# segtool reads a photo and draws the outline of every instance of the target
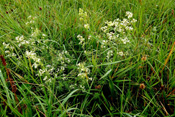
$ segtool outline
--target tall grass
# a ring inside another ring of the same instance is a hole
[[[1,0],[0,9],[0,54],[2,59],[5,58],[7,66],[0,62],[0,116],[44,116],[48,117],[53,116],[127,116],[175,116],[174,102],[175,70],[175,36],[175,12],[174,14],[175,2],[172,0],[155,0],[151,1],[147,0],[52,0],[48,1],[36,0]],[[138,22],[126,24],[131,27],[129,31],[124,25],[120,25],[123,31],[115,30],[111,22],[116,22],[118,17],[121,23],[125,18],[129,23],[134,18]],[[127,11],[133,13],[131,20],[126,14]],[[104,32],[104,26],[109,27]],[[119,37],[111,37],[116,35],[119,34]],[[11,86],[10,82],[14,83]],[[16,93],[14,90],[16,86]],[[15,95],[17,95],[17,102]]]

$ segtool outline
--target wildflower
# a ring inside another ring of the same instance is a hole
[[[83,63],[79,63],[77,64],[79,72],[78,76],[82,78],[88,77],[87,76],[89,73],[90,75],[90,69],[84,66],[85,65],[84,61]]]
[[[47,76],[45,76],[43,80],[46,81],[47,80]]]
[[[89,29],[89,24],[84,24],[84,28]]]
[[[87,78],[91,81],[92,81],[92,78]]]
[[[63,66],[61,66],[61,70],[63,70],[64,72],[65,68],[64,66]]]
[[[68,86],[72,89],[74,89],[76,87],[73,85]]]
[[[80,73],[79,72],[78,77],[83,78],[87,77],[86,76],[86,73]]]
[[[87,12],[84,12],[83,9],[79,8],[79,12],[80,20],[81,21],[87,22],[86,17],[87,19]]]
[[[10,51],[8,50],[6,51],[4,52],[6,53],[10,53]]]
[[[132,19],[131,22],[132,23],[134,23],[138,21],[136,19]]]
[[[39,65],[35,62],[32,66],[33,67],[36,69],[38,66]]]
[[[113,57],[113,51],[111,50],[110,49],[107,53],[107,59],[109,59],[112,55]]]
[[[19,43],[19,41],[23,41],[24,40],[24,36],[22,35],[23,36],[18,36],[15,38]]]
[[[89,41],[91,39],[91,35],[89,35],[88,38]]]
[[[48,36],[47,35],[43,33],[42,36],[44,37]]]
[[[106,32],[108,28],[107,26],[103,26],[105,27],[101,27],[101,30],[104,32]]]
[[[37,76],[41,76],[47,71],[44,69],[45,70],[39,69]]]
[[[125,44],[130,42],[126,36],[124,39],[121,39],[124,45]]]
[[[127,26],[129,23],[127,19],[123,19],[123,21],[121,21],[120,25]]]
[[[153,32],[155,32],[157,31],[157,27],[153,27],[152,31],[153,29]]]
[[[133,14],[131,12],[127,11],[126,14],[126,15],[129,19],[132,18]]]
[[[101,48],[106,48],[106,46],[108,42],[108,40],[102,40],[101,44]]]
[[[121,51],[117,53],[121,56],[122,56],[125,54]]]
[[[115,24],[111,21],[106,21],[105,23],[109,26],[113,26]]]
[[[79,44],[83,44],[85,40],[81,35],[79,35],[76,37],[80,40]]]
[[[37,37],[39,35],[40,31],[37,27],[31,35],[33,37]]]
[[[133,30],[133,27],[126,26],[126,30]]]
[[[82,89],[85,89],[85,86],[80,85],[81,90]]]

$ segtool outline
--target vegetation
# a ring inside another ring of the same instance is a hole
[[[79,0],[1,0],[0,9],[0,59],[0,116],[25,116],[23,117],[42,116],[48,117],[55,116],[83,116],[92,116],[97,117],[105,116],[136,117],[149,116],[153,117],[164,116],[175,116],[175,53],[175,14],[174,12],[175,4],[174,0]]]

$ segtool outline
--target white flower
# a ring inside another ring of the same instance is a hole
[[[123,20],[120,24],[124,26],[127,26],[129,23],[127,19],[123,19]]]
[[[126,36],[123,40],[122,38],[121,40],[123,43],[124,44],[129,43],[130,42]]]
[[[121,56],[122,56],[125,54],[121,51],[117,53]]]
[[[47,80],[47,76],[45,76],[43,80],[46,81]]]
[[[104,32],[106,32],[108,28],[107,26],[103,26],[105,27],[101,27],[101,30]]]
[[[28,15],[28,19],[31,19],[32,16],[30,15],[29,17]]]
[[[65,67],[61,66],[61,70],[65,70]]]
[[[73,89],[75,88],[74,85],[70,85],[70,88]]]
[[[41,76],[47,71],[45,70],[39,69],[39,71],[37,75],[40,76]]]
[[[37,37],[39,35],[40,31],[37,27],[35,30],[31,35],[33,37]]]
[[[6,50],[5,53],[10,53],[10,51],[8,50]]]
[[[90,25],[89,27],[89,24],[84,24],[84,28],[89,29]]]
[[[45,66],[49,68],[53,66],[50,65]]]
[[[109,59],[112,55],[113,57],[113,51],[111,50],[110,49],[107,53],[107,59]]]
[[[152,31],[153,29],[153,32],[155,32],[157,31],[157,27],[153,27]]]
[[[83,78],[87,77],[86,76],[86,73],[80,73],[79,72],[78,77]]]
[[[92,81],[92,78],[87,78],[91,81]]]
[[[113,26],[115,24],[111,21],[107,22],[109,21],[104,22],[109,26]]]
[[[43,38],[44,37],[48,36],[46,34],[42,34]]]
[[[39,65],[35,62],[32,66],[32,67],[37,68],[38,66]]]
[[[91,39],[91,35],[89,35],[88,38],[89,41]]]
[[[3,44],[5,47],[5,48],[9,48],[9,44],[6,44],[4,41]]]
[[[81,35],[79,35],[76,37],[80,40],[79,44],[83,44],[85,40]]]
[[[130,27],[126,26],[126,30],[133,30],[133,27]]]
[[[16,54],[14,53],[12,53],[11,56],[13,57],[14,56],[15,58]]]
[[[132,19],[131,22],[132,23],[134,23],[138,21],[136,19]]]
[[[128,18],[132,18],[133,14],[131,12],[128,11],[127,10],[126,15]]]
[[[23,36],[18,36],[15,38],[19,43],[19,41],[23,41],[24,40],[24,36],[22,35]]]
[[[87,12],[84,12],[83,9],[79,8],[79,11],[80,21],[82,21],[84,20],[85,23],[87,21],[86,17],[87,19]]]
[[[80,85],[80,88],[85,89],[85,86]]]

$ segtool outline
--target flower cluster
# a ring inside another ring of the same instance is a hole
[[[78,77],[80,77],[82,79],[92,80],[93,79],[88,77],[88,76],[90,73],[90,69],[86,67],[85,66],[85,62],[81,63],[79,63],[77,64],[78,68],[77,68],[79,71]]]
[[[59,53],[57,58],[57,62],[59,62],[59,66],[61,67],[58,67],[58,71],[60,71],[64,73],[64,71],[67,66],[67,65],[71,63],[70,59],[70,55],[68,51],[58,51]]]
[[[109,50],[107,53],[107,56],[106,56],[108,60],[113,56],[113,50]]]
[[[39,66],[41,59],[37,57],[36,53],[32,51],[26,51],[25,55],[27,55],[25,56],[33,60],[34,62],[32,66],[32,67],[37,68]]]
[[[134,30],[133,29],[133,25],[137,20],[133,18],[132,19],[133,15],[131,12],[127,11],[126,14],[126,15],[128,19],[125,18],[122,20],[118,18],[113,21],[106,21],[105,24],[107,24],[103,27],[101,27],[102,32],[101,34],[102,40],[100,41],[101,45],[101,48],[108,48],[112,46],[116,47],[118,48],[118,54],[121,56],[125,55],[122,50],[119,50],[121,49],[117,47],[120,45],[120,46],[122,45],[126,45],[126,44],[131,42],[131,40],[127,37],[130,36],[130,31]],[[108,52],[107,56],[109,59],[110,52]],[[122,49],[126,47],[129,47],[127,46],[123,46]]]
[[[4,42],[3,41],[3,45],[5,49],[5,53],[7,57],[16,57],[17,56],[16,53],[13,52],[15,48],[14,49],[14,45],[13,47],[9,42],[8,44]]]
[[[79,40],[80,41],[79,44],[81,44],[84,49],[85,43],[85,38],[82,37],[84,36],[78,35],[77,37]]]
[[[28,16],[27,20],[30,20],[26,22],[26,25],[30,25],[35,23],[35,19],[36,21],[37,17],[32,17],[31,15],[29,16]]]
[[[128,45],[132,45],[132,41],[130,33],[133,31],[133,26],[136,21],[133,17],[133,13],[126,11],[126,18],[122,19],[122,20],[118,18],[113,21],[106,21],[104,27],[101,27],[101,31],[93,32],[90,30],[90,26],[88,22],[88,17],[87,12],[85,12],[80,7],[79,12],[79,17],[82,25],[86,29],[87,33],[82,33],[85,35],[79,34],[76,36],[79,41],[78,45],[81,45],[84,52],[78,60],[82,62],[75,64],[76,58],[66,46],[62,46],[61,48],[55,47],[55,43],[46,38],[49,37],[44,33],[37,27],[33,24],[37,23],[37,17],[28,16],[26,24],[27,28],[29,27],[29,35],[25,36],[26,35],[17,35],[13,41],[13,45],[9,43],[2,43],[5,48],[5,53],[10,57],[17,57],[23,59],[22,55],[29,59],[31,65],[35,72],[36,77],[41,77],[45,83],[51,84],[53,80],[60,85],[58,86],[61,87],[67,83],[68,84],[68,88],[72,89],[77,87],[85,90],[88,85],[86,84],[92,81],[92,77],[94,77],[86,63],[87,59],[86,58],[83,62],[81,58],[88,57],[88,61],[91,61],[92,55],[95,54],[97,55],[96,62],[99,63],[104,60],[110,61],[111,62],[116,55],[117,52],[118,57],[123,57],[127,55]],[[99,58],[101,55],[106,57],[106,59]],[[17,53],[17,49],[22,50]]]
[[[84,28],[89,29],[90,27],[87,21],[88,16],[86,11],[85,13],[83,10],[84,9],[79,8],[79,15],[80,19],[79,17],[80,21],[82,21],[84,24]]]

